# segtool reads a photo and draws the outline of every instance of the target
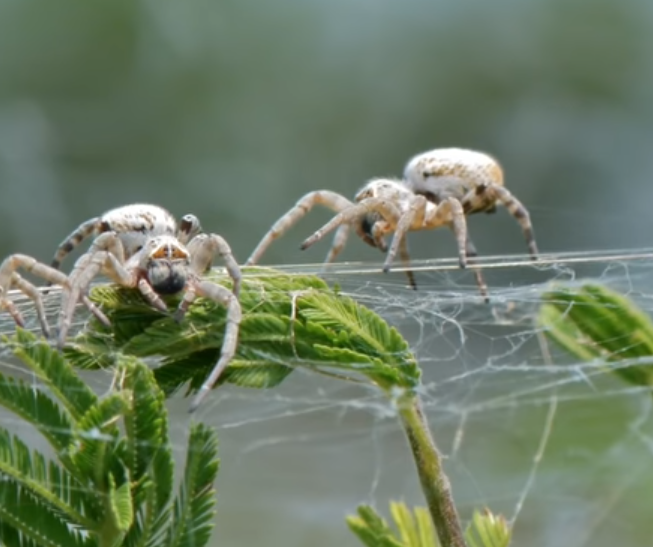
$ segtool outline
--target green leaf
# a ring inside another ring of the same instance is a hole
[[[543,295],[543,300],[538,319],[548,336],[566,350],[579,359],[584,360],[602,359],[611,362],[623,362],[624,366],[612,367],[611,370],[625,380],[636,385],[647,386],[653,385],[653,371],[650,366],[650,359],[653,355],[653,324],[648,316],[636,307],[634,303],[625,297],[603,286],[587,284],[577,288],[558,288]]]
[[[5,428],[0,428],[0,475],[3,481],[7,479],[12,479],[24,489],[31,493],[36,502],[46,505],[54,512],[60,514],[62,518],[78,526],[89,526],[93,522],[85,515],[89,514],[96,516],[100,513],[100,500],[94,491],[80,491],[80,486],[73,477],[64,470],[49,464],[44,456],[38,450],[31,450],[19,437],[10,434]]]
[[[18,327],[15,338],[4,339],[6,343],[12,347],[15,353],[37,376],[49,389],[72,416],[76,418],[86,412],[95,402],[97,398],[91,389],[85,384],[65,361],[62,355],[51,347],[47,342],[37,339],[35,335]]]
[[[397,531],[395,532],[381,516],[370,506],[363,505],[358,508],[358,516],[347,516],[347,524],[366,547],[440,547],[430,515],[427,509],[423,507],[415,507],[412,512],[405,503],[391,502],[390,509]],[[483,512],[476,511],[465,533],[465,540],[470,547],[508,547],[511,537],[511,533],[507,523],[503,517],[493,515],[487,510]]]
[[[217,457],[217,439],[213,432],[202,424],[193,424],[191,428],[184,477],[175,501],[171,524],[164,544],[168,547],[202,547],[208,543],[212,527],[212,521],[215,515],[215,493],[214,484],[220,463]]]
[[[23,545],[23,537],[31,544],[46,547],[90,547],[97,544],[89,537],[84,537],[84,534],[72,527],[63,519],[59,513],[40,501],[28,490],[22,487],[19,482],[9,478],[3,477],[0,493],[0,521],[3,525],[0,530],[3,535],[0,539],[4,545]]]
[[[106,490],[108,477],[113,472],[117,477],[124,470],[124,465],[119,450],[124,447],[120,440],[120,431],[118,427],[118,422],[123,416],[128,408],[123,393],[112,393],[89,409],[85,416],[80,419],[76,430],[77,450],[71,453],[71,458],[77,468],[81,473],[90,478],[95,486],[101,490]]]
[[[511,537],[511,531],[505,519],[501,516],[495,516],[487,510],[483,512],[475,511],[472,519],[465,533],[465,538],[470,547],[508,547]]]
[[[133,507],[129,481],[125,481],[117,487],[113,476],[109,474],[109,479],[108,498],[112,516],[117,529],[123,534],[127,532],[131,526],[133,521]]]
[[[408,547],[431,547],[429,546],[422,546],[421,541],[421,535],[417,527],[416,522],[409,508],[405,503],[391,502],[390,507],[390,511],[399,532],[402,544]]]
[[[50,442],[56,452],[63,452],[71,441],[72,423],[67,413],[61,409],[59,405],[43,392],[22,380],[0,374],[0,405],[18,415],[38,429],[41,434]]]
[[[372,507],[364,505],[358,507],[358,516],[348,516],[346,521],[350,529],[359,539],[362,543],[368,547],[403,547],[403,544],[397,539],[385,520],[380,517]]]
[[[395,387],[413,388],[419,384],[420,371],[406,341],[380,317],[351,298],[337,294],[316,276],[286,274],[267,269],[247,269],[240,298],[244,314],[240,329],[237,353],[218,383],[228,382],[247,387],[266,388],[278,385],[297,367],[307,367],[327,374],[334,369],[365,378],[387,391]],[[165,392],[169,394],[187,384],[189,394],[197,391],[218,360],[222,345],[226,310],[216,303],[200,298],[192,305],[182,324],[154,309],[134,291],[111,286],[98,286],[91,295],[113,323],[111,331],[91,320],[92,328],[78,337],[72,352],[75,361],[85,366],[105,366],[106,362],[94,356],[119,353],[141,357],[156,357],[160,359],[155,375]],[[177,305],[178,297],[167,300],[171,308]],[[212,274],[215,282],[224,283],[223,277]]]
[[[71,404],[72,397],[66,386],[83,386],[82,394],[87,388],[65,358],[30,335],[21,334],[9,340],[19,357],[32,362],[29,366],[40,367],[53,362],[59,379],[44,374],[49,389],[42,391],[7,376],[0,388],[0,404],[29,418],[53,447],[52,461],[0,427],[0,544],[21,547],[87,546],[154,547],[167,544],[165,538],[174,538],[178,545],[200,547],[208,542],[214,512],[215,496],[213,485],[218,469],[216,436],[204,426],[192,426],[185,475],[178,497],[174,498],[173,462],[164,397],[147,365],[133,357],[114,355],[116,377],[112,385],[113,390],[101,399],[95,398],[82,414],[74,415],[82,406]],[[66,434],[48,435],[48,428],[63,428]]]

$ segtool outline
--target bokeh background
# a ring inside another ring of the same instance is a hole
[[[178,215],[191,212],[200,216],[206,229],[226,236],[239,260],[245,259],[268,227],[304,193],[325,187],[351,196],[368,177],[399,176],[411,155],[434,147],[461,146],[489,151],[503,162],[509,188],[529,207],[541,250],[551,252],[652,247],[653,236],[653,4],[646,0],[403,0],[260,1],[248,0],[125,0],[99,1],[5,0],[0,3],[0,252],[24,252],[48,261],[61,239],[82,221],[118,205],[142,201],[158,203]],[[313,377],[301,375],[282,392],[261,397],[224,390],[203,417],[220,425],[223,456],[215,545],[355,545],[341,519],[364,500],[385,508],[391,496],[421,503],[400,434],[393,423],[366,409],[342,411],[348,392],[331,386],[316,389]],[[615,461],[631,469],[617,480],[593,481],[560,491],[563,456],[541,480],[542,491],[532,490],[537,507],[517,520],[517,545],[652,545],[653,531],[645,516],[646,496],[628,488],[646,483],[647,475],[633,474],[633,461],[617,424],[612,438],[604,422],[585,444],[560,424],[560,450],[571,439],[578,443],[569,473],[575,477],[616,445]],[[498,432],[509,433],[524,448],[523,471],[528,472],[543,425],[542,417],[518,426],[514,409],[509,422],[481,423],[471,462],[457,455],[463,513],[484,504],[512,507],[526,484],[526,474],[508,476],[510,444],[503,444],[506,453],[481,458]],[[504,210],[500,214],[470,219],[478,250],[491,255],[526,251],[520,231]],[[297,244],[329,216],[317,212],[268,250],[266,264],[319,262],[326,252],[325,243],[302,254]],[[454,256],[453,238],[445,232],[410,236],[414,257]],[[352,239],[342,258],[379,261],[379,253]],[[573,429],[597,423],[605,407],[590,413],[585,405]],[[183,435],[188,420],[183,401],[173,404],[178,434]],[[455,434],[457,420],[445,421],[447,434]],[[432,419],[437,420],[437,398],[433,398]],[[611,511],[631,500],[617,517]],[[626,402],[616,414],[629,415]]]

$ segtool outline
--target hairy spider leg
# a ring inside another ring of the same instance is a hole
[[[256,247],[245,264],[250,265],[257,264],[261,257],[273,241],[279,238],[310,211],[316,205],[321,205],[337,213],[341,212],[353,206],[353,202],[338,193],[327,190],[312,191],[305,195],[297,202],[295,206],[278,219]],[[349,233],[349,229],[343,229],[336,234],[332,247],[327,256],[326,262],[333,261],[345,245]]]
[[[461,201],[462,202],[464,213],[469,214],[487,208],[488,204],[496,201],[500,202],[516,220],[519,224],[521,228],[528,246],[530,254],[533,260],[537,259],[539,253],[535,238],[533,229],[528,211],[522,203],[508,190],[503,186],[488,183],[479,186],[467,193]]]

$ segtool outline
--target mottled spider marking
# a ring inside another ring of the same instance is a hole
[[[367,244],[388,252],[383,270],[387,272],[398,252],[406,269],[410,285],[415,287],[414,277],[409,268],[409,255],[405,238],[408,231],[428,230],[446,227],[452,230],[456,238],[460,266],[465,267],[477,253],[467,231],[466,215],[480,212],[493,213],[499,204],[504,205],[521,226],[531,254],[535,259],[538,253],[528,211],[504,186],[503,168],[495,158],[482,152],[458,148],[435,149],[415,156],[406,163],[403,180],[387,179],[372,179],[357,192],[353,202],[337,193],[326,190],[311,192],[302,197],[293,208],[277,220],[249,257],[247,264],[256,264],[272,242],[280,237],[318,203],[334,211],[335,216],[302,243],[301,249],[308,248],[333,230],[337,230],[325,264],[332,262],[344,246],[350,229],[354,228],[359,237]],[[486,295],[486,285],[479,269],[475,269],[476,279],[482,294]],[[383,237],[394,233],[391,245],[387,246]]]
[[[59,246],[51,263],[52,267],[58,269],[66,255],[70,253],[86,239],[91,236],[96,237],[103,233],[112,231],[119,235],[127,257],[131,256],[140,249],[149,237],[161,235],[180,235],[187,240],[200,230],[199,222],[194,215],[187,215],[183,217],[178,227],[177,222],[173,215],[166,210],[158,206],[149,204],[133,204],[115,208],[107,212],[100,217],[93,218],[80,224]]]
[[[461,203],[465,215],[483,212],[490,213],[495,212],[497,204],[502,204],[521,226],[531,255],[535,259],[539,253],[536,243],[529,213],[520,201],[505,188],[503,170],[499,162],[491,155],[481,152],[457,148],[447,148],[434,150],[417,155],[410,159],[404,171],[404,179],[407,187],[415,193],[426,196],[429,201],[437,204],[448,198],[453,198]]]
[[[160,295],[184,293],[174,316],[180,322],[196,297],[208,298],[227,308],[225,332],[219,360],[201,387],[191,406],[191,410],[196,409],[235,354],[242,314],[238,298],[242,276],[238,265],[227,242],[220,235],[201,233],[200,221],[193,215],[185,215],[178,224],[168,211],[153,205],[136,204],[118,208],[81,224],[59,247],[55,260],[57,267],[68,252],[90,235],[96,236],[88,251],[78,259],[70,276],[27,255],[14,254],[4,260],[0,267],[0,308],[8,311],[18,325],[24,321],[8,295],[9,288],[16,288],[33,300],[44,335],[49,336],[42,298],[37,288],[17,274],[19,268],[62,287],[61,306],[59,314],[57,345],[63,349],[77,304],[82,301],[102,323],[109,326],[109,320],[86,296],[91,283],[97,275],[102,274],[123,287],[138,289],[150,305],[167,314],[167,307]],[[216,257],[222,258],[232,282],[232,291],[203,277]]]

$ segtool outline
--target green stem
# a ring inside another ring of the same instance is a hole
[[[421,407],[421,403],[418,397],[413,395],[400,406],[400,416],[413,454],[421,484],[427,503],[432,520],[442,547],[466,547],[463,532],[451,492],[449,480],[443,471],[441,457],[436,447]]]

